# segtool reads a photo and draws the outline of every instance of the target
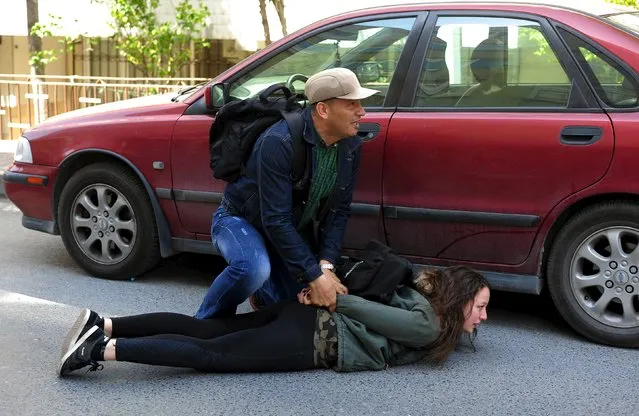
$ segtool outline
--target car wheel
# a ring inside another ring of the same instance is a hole
[[[71,177],[64,187],[59,200],[57,216],[61,235],[66,248],[75,261],[88,272],[96,276],[111,279],[125,279],[139,275],[156,265],[159,259],[159,243],[154,214],[146,190],[135,175],[125,168],[114,164],[102,163],[88,166],[80,170]]]
[[[623,347],[639,347],[639,205],[631,202],[613,202],[595,206],[584,210],[571,219],[562,229],[553,245],[549,258],[547,274],[550,293],[555,305],[568,324],[579,333],[596,342]]]

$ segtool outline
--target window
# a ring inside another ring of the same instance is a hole
[[[637,106],[638,100],[638,87],[636,82],[632,76],[606,55],[598,51],[590,45],[567,31],[560,29],[560,33],[567,43],[582,69],[585,73],[601,100],[607,105],[614,108],[632,108]]]
[[[357,76],[363,86],[382,91],[362,101],[363,106],[374,107],[382,106],[393,74],[409,33],[416,19],[411,17],[364,22],[335,28],[299,42],[277,55],[272,57],[262,65],[246,74],[231,85],[230,96],[242,99],[253,95],[272,84],[286,82],[298,93],[303,93],[306,78],[322,70],[335,67],[344,67],[352,70]]]
[[[429,44],[414,100],[415,107],[533,107],[566,108],[568,101],[572,82],[551,47],[537,22],[519,19],[479,17],[440,17],[437,22],[434,35]]]
[[[629,31],[636,36],[639,36],[639,12],[635,12],[631,13],[621,13],[604,16],[604,18],[609,20],[625,29]]]

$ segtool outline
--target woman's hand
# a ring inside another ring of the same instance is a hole
[[[311,289],[307,287],[303,289],[299,292],[297,296],[299,303],[307,305],[310,305],[310,291]]]
[[[318,306],[313,303],[311,296],[312,290],[312,289],[308,287],[303,289],[299,292],[297,296],[298,302],[302,304],[312,306],[310,305]],[[336,302],[326,307],[324,307],[330,311],[330,312],[334,312],[336,308]]]

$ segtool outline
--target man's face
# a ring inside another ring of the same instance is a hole
[[[325,103],[327,107],[326,116],[326,120],[333,135],[341,139],[354,136],[357,134],[359,127],[359,120],[365,115],[365,111],[359,100],[336,99],[329,100]]]

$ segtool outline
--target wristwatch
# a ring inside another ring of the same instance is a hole
[[[335,268],[333,264],[328,263],[324,263],[319,265],[322,270],[327,269],[333,271]]]

